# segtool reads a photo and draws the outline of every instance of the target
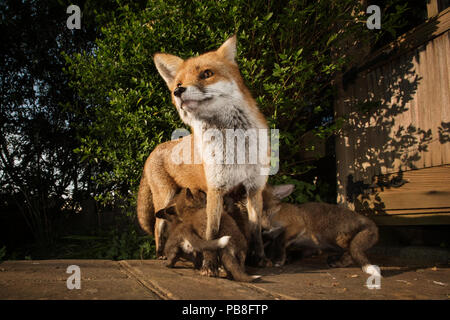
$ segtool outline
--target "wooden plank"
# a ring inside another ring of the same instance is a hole
[[[397,225],[450,225],[450,214],[444,213],[446,214],[435,214],[415,215],[393,216],[375,216],[370,218],[378,225],[388,225],[392,226]]]
[[[432,44],[431,40],[419,53],[421,58],[420,68],[420,72],[419,76],[422,78],[418,87],[418,90],[421,90],[422,94],[422,100],[419,106],[421,112],[418,125],[418,128],[425,130],[429,126],[430,122],[431,110],[432,106],[431,103],[431,99],[433,94],[432,90],[433,86],[431,75],[431,71],[429,65],[432,59],[430,56],[429,48]],[[431,156],[430,152],[422,152],[420,155],[424,161],[423,167],[428,167],[432,166]]]
[[[407,211],[411,208],[411,209],[420,208],[434,208],[445,207],[450,206],[450,191],[444,190],[446,191],[418,191],[406,193],[402,193],[396,192],[395,193],[385,192],[380,194],[381,201],[385,204],[386,207],[385,212],[395,214],[397,211],[390,211],[393,209],[403,209]]]
[[[450,31],[445,34],[447,35],[437,38],[438,44],[438,62],[440,66],[439,71],[440,76],[439,79],[440,101],[439,102],[441,106],[441,115],[440,120],[439,127],[442,127],[442,123],[450,123],[450,70],[450,54],[449,56],[450,48]],[[447,144],[441,145],[441,163],[450,163],[450,143],[445,143]],[[439,137],[439,129],[435,134]]]
[[[381,191],[376,191],[376,197],[372,197],[370,202],[372,208],[378,205],[378,208],[383,207],[382,214],[397,215],[424,213],[449,212],[450,204],[450,165],[442,166],[404,172],[402,178],[405,183],[399,187],[386,188]],[[386,178],[378,181],[389,181],[391,177],[385,177]]]
[[[442,164],[441,159],[441,145],[439,142],[437,128],[439,127],[441,120],[441,113],[442,107],[440,103],[440,98],[442,94],[440,87],[440,74],[439,70],[441,67],[438,54],[438,49],[441,44],[439,40],[441,37],[432,40],[429,46],[428,44],[426,49],[429,49],[431,54],[431,59],[427,62],[430,67],[431,73],[431,77],[430,81],[432,86],[432,95],[430,98],[430,104],[431,112],[428,112],[430,122],[429,127],[423,129],[432,129],[433,139],[429,146],[428,145],[431,158],[431,166],[437,166]]]
[[[419,82],[419,84],[414,95],[414,99],[413,100],[416,107],[415,112],[415,116],[416,120],[414,123],[417,127],[422,125],[423,110],[423,106],[426,102],[426,97],[422,87]],[[423,66],[422,61],[423,63],[423,56],[420,56],[420,52],[416,50],[414,56],[414,62],[415,77],[421,82],[423,81],[422,70]],[[415,164],[417,168],[425,168],[425,161],[423,157],[420,157]]]
[[[337,181],[337,203],[344,204],[346,201],[346,183],[345,178],[347,174],[346,159],[346,155],[345,140],[344,136],[346,131],[345,128],[345,123],[343,128],[339,131],[335,140],[336,159]],[[343,102],[345,95],[344,95],[342,79],[342,74],[338,74],[336,82],[338,93],[337,98],[334,105],[335,117],[336,118],[344,116],[345,112],[344,107],[344,102]]]
[[[392,42],[381,48],[375,52],[365,60],[365,63],[359,66],[359,70],[368,72],[372,69],[376,68],[393,60],[400,56],[405,54],[409,51],[413,50],[434,38],[437,37],[446,32],[450,29],[450,7],[441,12],[435,17],[429,19],[424,23],[402,35]]]
[[[427,14],[428,18],[430,18],[437,15],[439,12],[438,4],[438,0],[427,0]]]
[[[345,146],[346,144],[347,166],[347,174],[345,178],[347,179],[347,177],[350,173],[353,174],[355,180],[360,170],[356,170],[358,163],[354,160],[358,158],[359,153],[359,149],[356,143],[355,134],[354,130],[347,130],[346,133],[347,140]],[[347,106],[347,111],[352,113],[351,119],[353,128],[355,128],[355,121],[358,121],[358,118],[354,115],[355,110],[354,106],[355,100],[355,87],[356,86],[352,85],[347,88],[348,95],[346,96],[350,98],[350,102]]]
[[[450,143],[439,143],[439,128],[443,122],[450,123],[450,31],[450,10],[446,9],[439,15],[437,20],[429,21],[427,26],[416,27],[417,34],[403,40],[411,40],[413,44],[396,43],[401,47],[408,50],[396,51],[359,72],[353,83],[348,83],[346,89],[338,90],[337,114],[343,115],[351,113],[350,122],[344,129],[336,144],[336,157],[337,158],[339,203],[346,203],[347,177],[352,174],[354,183],[361,182],[370,184],[374,175],[390,173],[394,174],[400,170],[404,171],[404,179],[411,179],[399,189],[392,188],[379,193],[385,206],[384,211],[392,215],[399,216],[405,213],[427,214],[442,213],[445,207],[450,207],[450,190],[446,185],[450,180],[448,173],[430,173],[426,167],[439,168],[444,164],[450,164]],[[383,117],[390,117],[391,110],[387,110],[387,114],[372,115],[353,113],[356,103],[368,101],[370,95],[373,102],[380,98],[388,107],[398,103],[406,106],[406,111],[395,116],[393,124],[378,122]],[[409,147],[399,142],[399,137],[393,136],[401,125],[406,129],[411,125],[417,130],[411,134],[419,141]],[[397,158],[394,163],[387,157],[390,147],[394,147],[398,150],[403,150],[402,156],[410,159],[410,163],[401,161]],[[427,150],[419,150],[420,135],[419,130],[425,131],[432,129],[432,141],[426,142]],[[416,40],[423,36],[429,39],[428,43],[421,42],[420,46]],[[388,143],[388,139],[395,139],[394,143]],[[408,100],[397,101],[398,97]],[[422,170],[409,170],[416,167]],[[407,93],[412,88],[415,92]],[[391,131],[384,135],[384,130]],[[417,154],[418,158],[410,158]],[[402,66],[404,72],[399,72]],[[412,51],[410,45],[415,46]],[[448,180],[443,182],[442,177]]]
[[[370,117],[367,124],[368,130],[366,130],[368,135],[367,140],[368,144],[360,146],[361,153],[365,153],[369,152],[371,159],[368,160],[373,168],[373,170],[368,171],[368,175],[373,174],[375,172],[381,172],[380,163],[373,158],[376,152],[381,151],[380,148],[382,145],[381,135],[376,133],[379,129],[384,130],[384,128],[380,128],[377,123],[379,119],[375,114],[374,116]],[[367,101],[375,101],[380,98],[379,94],[383,95],[385,92],[384,88],[380,88],[379,84],[381,76],[381,72],[377,69],[375,69],[368,74],[368,78],[369,82],[366,81],[367,93],[366,92]],[[364,178],[365,183],[370,183],[373,176],[368,177]],[[379,160],[379,157],[376,159]]]
[[[407,74],[413,66],[412,57],[408,55],[401,57],[398,63],[402,65],[402,72],[404,75],[402,78],[401,74],[396,80],[399,84],[399,90],[395,93],[402,98],[399,102],[407,111],[402,112],[395,118],[396,128],[397,130],[401,125],[406,129],[415,123],[412,120],[411,111],[409,107],[411,100],[414,100],[415,92],[407,92],[407,90],[403,91],[403,87],[408,87],[412,82],[414,85],[414,78],[411,79],[410,75]],[[409,161],[399,161],[399,167],[391,171],[394,172],[401,170],[404,171],[411,169]],[[417,150],[405,150],[403,155],[408,157],[411,153]]]
[[[450,207],[444,207],[440,208],[431,208],[411,209],[406,209],[390,210],[386,210],[387,215],[406,215],[427,214],[448,213],[450,213]]]

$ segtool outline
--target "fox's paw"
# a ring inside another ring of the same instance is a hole
[[[164,255],[158,255],[157,258],[159,260],[167,260],[167,257]]]
[[[264,256],[265,257],[261,257],[258,263],[258,266],[261,267],[272,267],[273,265],[272,261]]]
[[[340,267],[340,255],[331,255],[327,257],[327,265],[332,268],[336,268]]]
[[[206,267],[202,267],[200,273],[200,275],[210,277],[218,277],[219,273],[218,274],[218,269],[215,269]]]
[[[261,268],[268,267],[272,267],[273,265],[272,261],[265,256],[264,254],[259,254],[261,255],[255,255],[254,257],[254,261],[256,266]]]
[[[285,265],[285,261],[276,261],[274,264],[275,267],[281,267]]]
[[[202,276],[213,277],[218,277],[219,273],[218,266],[211,261],[204,260],[203,263],[200,273]]]

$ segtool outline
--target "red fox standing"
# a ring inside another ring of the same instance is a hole
[[[217,50],[184,60],[174,55],[160,53],[153,56],[156,66],[171,92],[172,100],[183,122],[190,126],[193,132],[193,149],[200,157],[201,161],[197,164],[174,164],[170,159],[172,150],[176,144],[181,143],[191,147],[188,137],[160,145],[159,149],[154,150],[145,164],[138,197],[138,219],[146,230],[145,223],[153,219],[154,212],[166,207],[180,187],[193,189],[198,188],[207,192],[207,216],[206,239],[211,240],[218,236],[220,220],[223,209],[223,195],[242,183],[247,191],[247,205],[255,250],[255,254],[262,265],[266,263],[261,235],[262,193],[267,181],[270,150],[264,149],[263,160],[256,163],[240,163],[223,161],[227,153],[223,150],[223,139],[217,137],[228,137],[229,129],[248,131],[268,128],[266,121],[244,83],[235,59],[236,53],[236,35],[229,39]],[[205,252],[202,270],[202,274],[217,275],[217,270],[214,254]],[[158,252],[162,251],[160,235],[162,221],[157,221],[155,227],[155,238]]]

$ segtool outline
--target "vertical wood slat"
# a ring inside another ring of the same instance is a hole
[[[437,44],[443,47],[437,39],[430,42],[438,42],[429,45],[424,49],[418,49],[416,53],[419,58],[418,64],[412,56],[397,59],[386,65],[378,68],[358,78],[354,84],[350,84],[345,92],[346,96],[341,102],[355,100],[361,102],[368,101],[370,92],[377,99],[387,100],[387,105],[400,104],[405,104],[399,97],[406,84],[401,82],[411,80],[418,76],[417,88],[405,106],[406,110],[395,117],[395,121],[389,138],[398,139],[394,135],[402,125],[405,133],[409,126],[413,126],[412,131],[419,143],[422,137],[417,131],[432,129],[433,141],[429,142],[427,151],[420,152],[414,148],[405,149],[405,153],[420,153],[420,158],[413,163],[415,167],[422,168],[445,164],[449,162],[448,157],[442,158],[443,148],[438,142],[438,128],[447,116],[449,106],[447,100],[449,90],[444,88],[448,83],[448,71],[441,71],[450,68],[446,59],[440,59],[436,48]],[[350,149],[348,153],[353,154],[353,159],[364,159],[368,154],[367,145],[361,146],[357,142],[360,137],[355,137],[355,129],[347,134]],[[394,165],[387,159],[387,168],[378,169],[375,165],[368,169],[370,171],[384,173],[395,172],[400,169],[405,170],[412,169],[406,162],[400,166]],[[383,143],[377,134],[377,129],[373,127],[373,123],[361,123],[367,130],[368,137],[362,137],[373,143]],[[410,71],[414,71],[414,75],[404,75],[405,79],[397,79],[389,78],[389,71],[396,73],[400,70],[400,65],[407,66],[411,65]],[[386,90],[392,90],[395,86],[394,94],[389,101],[385,94]],[[364,177],[364,172],[355,172],[355,179]],[[362,163],[355,163],[354,168],[362,168]],[[363,96],[363,90],[367,90],[366,97]],[[357,124],[358,119],[353,119]],[[445,77],[439,76],[445,73]],[[444,44],[448,46],[448,41]],[[382,151],[383,146],[379,146]]]
[[[381,99],[390,106],[395,103],[403,103],[395,100],[408,84],[418,76],[417,87],[405,106],[407,110],[397,115],[388,139],[384,139],[383,135],[379,134],[385,128],[375,128],[376,119],[367,118],[367,123],[359,123],[365,129],[348,127],[343,134],[342,141],[347,137],[349,145],[345,146],[343,142],[336,148],[337,158],[340,162],[338,168],[340,182],[346,180],[349,174],[353,174],[355,181],[363,181],[368,184],[374,175],[397,172],[401,170],[409,170],[413,168],[407,163],[398,163],[390,169],[388,153],[383,154],[390,138],[397,141],[398,137],[393,136],[401,125],[407,130],[411,124],[416,130],[413,134],[418,141],[423,137],[417,131],[432,129],[432,141],[428,142],[426,151],[418,151],[418,144],[409,148],[405,148],[403,156],[407,158],[416,154],[420,156],[412,162],[413,167],[422,168],[445,165],[450,163],[450,143],[440,143],[439,138],[439,128],[444,123],[450,122],[450,34],[448,30],[419,47],[399,57],[377,67],[373,70],[368,70],[359,74],[353,84],[347,84],[346,90],[341,92],[336,107],[340,109],[341,115],[356,110],[351,106],[356,103],[370,100],[370,94],[374,95],[374,100]],[[378,163],[373,159],[367,159],[368,167],[363,163],[366,156],[374,157],[373,147],[382,151]],[[412,74],[402,73],[397,72],[401,66],[411,66]],[[389,97],[388,91],[397,86],[394,96]],[[358,139],[365,140],[368,145],[357,144]],[[381,166],[383,157],[386,157],[386,166]],[[353,120],[358,124],[357,114]],[[345,195],[341,194],[340,198],[341,202]],[[341,189],[341,193],[347,191]]]
[[[430,63],[431,67],[431,80],[435,85],[433,89],[433,93],[431,98],[431,106],[430,121],[431,127],[433,131],[435,130],[435,137],[433,137],[433,141],[430,147],[431,159],[431,166],[437,166],[442,164],[440,157],[442,152],[441,144],[439,143],[438,136],[438,131],[439,130],[434,129],[439,127],[441,120],[441,113],[442,107],[440,103],[441,98],[441,94],[435,94],[436,92],[440,92],[440,76],[439,67],[438,46],[441,44],[438,38],[431,42],[430,50],[431,56],[430,61],[435,63]]]
[[[427,14],[428,18],[430,18],[438,14],[439,10],[438,4],[438,0],[427,0]]]
[[[440,78],[439,84],[440,84],[441,99],[440,103],[443,107],[441,110],[441,123],[450,123],[450,90],[447,89],[450,88],[450,54],[449,56],[450,48],[450,33],[447,33],[447,37],[440,37],[436,39],[439,43],[437,47],[438,49],[438,62],[439,66]],[[441,163],[448,163],[450,160],[450,149],[442,147],[441,150]]]

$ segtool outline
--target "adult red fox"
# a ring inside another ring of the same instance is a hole
[[[153,212],[164,209],[180,188],[200,189],[207,193],[207,213],[206,240],[215,239],[218,234],[223,207],[223,195],[242,183],[247,193],[247,206],[255,253],[262,266],[266,263],[261,234],[262,193],[267,181],[270,150],[266,147],[258,156],[260,161],[243,163],[223,161],[229,151],[224,149],[225,142],[218,137],[227,137],[230,131],[268,130],[267,122],[257,106],[242,78],[236,60],[236,37],[232,36],[219,49],[185,60],[171,54],[159,53],[153,57],[157,69],[169,88],[173,102],[183,122],[191,127],[193,135],[192,142],[187,138],[161,145],[160,150],[156,150],[149,157],[144,168],[138,198],[138,215],[145,218],[145,212]],[[173,164],[171,151],[176,143],[183,143],[200,157],[200,162],[191,164]],[[212,252],[205,252],[202,270],[203,274],[217,276],[216,258]],[[155,238],[158,252],[162,252],[160,232],[163,225],[163,220],[157,219],[155,227]],[[249,158],[249,152],[245,151],[245,155]]]

